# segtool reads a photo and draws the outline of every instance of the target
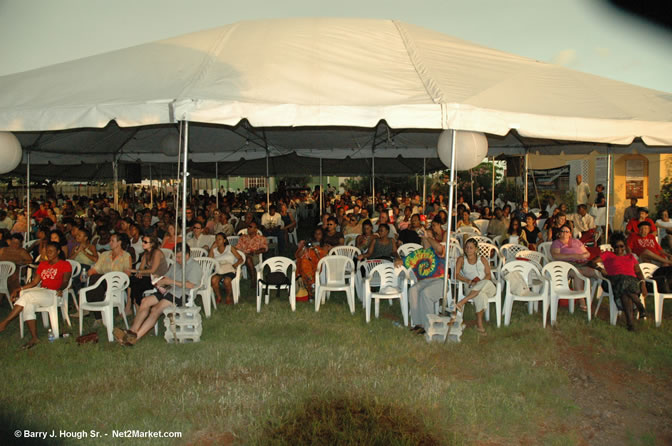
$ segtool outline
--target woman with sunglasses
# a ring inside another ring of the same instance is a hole
[[[222,284],[226,292],[226,298],[225,303],[229,305],[233,304],[232,295],[232,281],[235,277],[236,271],[238,266],[243,263],[243,259],[235,248],[229,243],[225,234],[221,232],[216,235],[215,242],[209,252],[209,256],[213,258],[218,262],[215,274],[211,278],[211,284],[216,296],[216,302],[221,304],[222,298],[220,284]]]
[[[164,255],[159,246],[159,242],[155,235],[150,236],[141,236],[143,254],[142,255],[139,267],[125,271],[130,278],[129,295],[126,306],[126,313],[131,314],[131,301],[139,306],[144,296],[145,292],[153,288],[151,276],[162,277],[168,270],[168,265]]]
[[[551,255],[553,260],[564,261],[569,263],[575,266],[584,277],[596,278],[595,269],[587,265],[590,258],[590,254],[583,243],[579,240],[572,237],[572,231],[569,225],[565,224],[558,230],[558,238],[551,244]],[[585,299],[580,299],[580,308],[584,311],[588,310],[586,304]],[[576,281],[578,290],[583,290],[583,281]]]
[[[644,277],[637,260],[633,254],[628,252],[626,246],[626,239],[622,232],[616,232],[611,236],[610,243],[614,251],[612,252],[607,251],[602,252],[600,256],[604,265],[604,271],[611,283],[615,302],[618,308],[625,312],[626,324],[628,331],[634,331],[633,320],[633,305],[636,307],[640,318],[646,317],[645,309],[640,299],[640,293],[646,295],[647,293]]]

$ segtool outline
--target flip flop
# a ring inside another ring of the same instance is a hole
[[[20,348],[23,350],[27,350],[31,349],[40,343],[37,341],[35,342],[29,342],[25,344]]]
[[[487,336],[487,333],[485,329],[484,328],[480,328],[476,326],[475,328],[479,335],[483,336]]]

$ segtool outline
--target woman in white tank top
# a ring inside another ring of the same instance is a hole
[[[477,243],[474,239],[470,239],[465,242],[464,251],[465,255],[458,258],[456,265],[456,279],[467,284],[466,296],[456,304],[457,311],[462,313],[464,305],[472,299],[476,307],[477,325],[477,331],[483,335],[487,335],[483,323],[483,314],[488,304],[488,300],[496,294],[496,288],[491,280],[491,272],[488,258],[478,256],[478,247]]]
[[[232,281],[235,277],[236,268],[245,261],[240,254],[229,242],[225,234],[220,232],[216,236],[215,242],[210,249],[209,256],[213,258],[217,261],[217,267],[215,273],[211,279],[211,284],[216,296],[216,302],[221,303],[222,297],[220,283],[223,285],[226,292],[226,298],[225,303],[228,305],[233,303],[232,296]]]

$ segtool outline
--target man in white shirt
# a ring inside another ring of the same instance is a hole
[[[211,239],[203,234],[203,225],[198,221],[192,226],[192,231],[187,237],[186,244],[191,248],[201,248],[206,249],[206,251],[210,249],[210,243]]]
[[[587,232],[596,228],[594,217],[587,213],[587,204],[580,204],[577,209],[577,214],[572,214],[571,219],[576,229],[583,234]]]
[[[266,231],[271,232],[277,232],[282,222],[281,216],[276,211],[276,205],[271,205],[268,212],[262,215],[261,224]]]
[[[576,176],[576,195],[577,205],[587,204],[589,199],[590,193],[590,188],[587,183],[583,182],[582,175],[580,174]]]
[[[552,216],[554,211],[557,207],[555,203],[555,197],[551,195],[548,199],[548,203],[545,209],[548,214],[549,217]]]

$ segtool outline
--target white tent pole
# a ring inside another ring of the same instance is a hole
[[[495,199],[495,179],[496,175],[495,166],[495,158],[493,155],[492,160],[492,189],[491,194],[492,198],[491,205],[491,215],[494,215]]]
[[[267,212],[270,212],[270,188],[269,167],[269,153],[267,149],[266,152],[266,182],[267,208]]]
[[[372,202],[373,204],[371,216],[372,218],[375,214],[375,206],[376,202],[375,187],[375,150],[372,150]]]
[[[218,167],[218,162],[216,162],[215,165],[216,188],[216,208],[219,209],[219,186]]]
[[[320,181],[319,192],[320,196],[319,197],[319,202],[320,214],[319,218],[321,219],[322,218],[323,208],[323,188],[322,183],[323,185],[322,172],[322,158],[320,158],[319,183]]]
[[[149,171],[150,189],[150,208],[154,207],[153,206],[153,188],[152,173],[151,164],[148,164]]]
[[[446,245],[445,253],[444,280],[442,314],[445,314],[447,306],[447,300],[449,287],[448,276],[448,270],[450,263],[449,252],[450,254],[450,243],[452,227],[453,207],[453,203],[456,173],[454,168],[456,155],[455,144],[455,130],[451,130],[452,135],[451,148],[451,162],[450,169],[449,192],[448,215],[446,239],[445,241]],[[455,272],[452,273],[455,277]]]
[[[189,121],[184,121],[184,148],[182,170],[183,168],[182,175],[183,179],[182,186],[182,229],[182,297],[186,303],[186,261],[185,257],[186,247],[186,222],[187,224],[186,215],[187,193],[187,183],[186,179],[188,174],[187,171],[188,149]]]
[[[26,231],[26,235],[25,239],[26,243],[30,241],[31,227],[30,199],[30,151],[27,151],[26,183],[26,220],[27,224]]]
[[[528,167],[529,159],[529,154],[526,148],[525,157],[525,166],[524,187],[524,201],[527,202],[528,200],[528,171],[529,165]],[[529,202],[528,205],[529,207]]]
[[[119,206],[118,183],[118,159],[117,161],[116,156],[115,154],[113,161],[113,165],[114,187],[114,209],[118,211],[119,210]]]
[[[427,211],[426,204],[426,158],[423,157],[423,199],[422,203],[423,209],[423,214],[426,214],[426,209]]]
[[[607,148],[608,157],[607,158],[607,187],[606,202],[605,225],[605,243],[608,243],[609,237],[609,220],[610,202],[611,180],[611,162],[612,158],[611,151]]]
[[[474,202],[474,194],[473,175],[473,169],[470,169],[469,171],[470,175],[471,191],[471,204],[473,210]]]

